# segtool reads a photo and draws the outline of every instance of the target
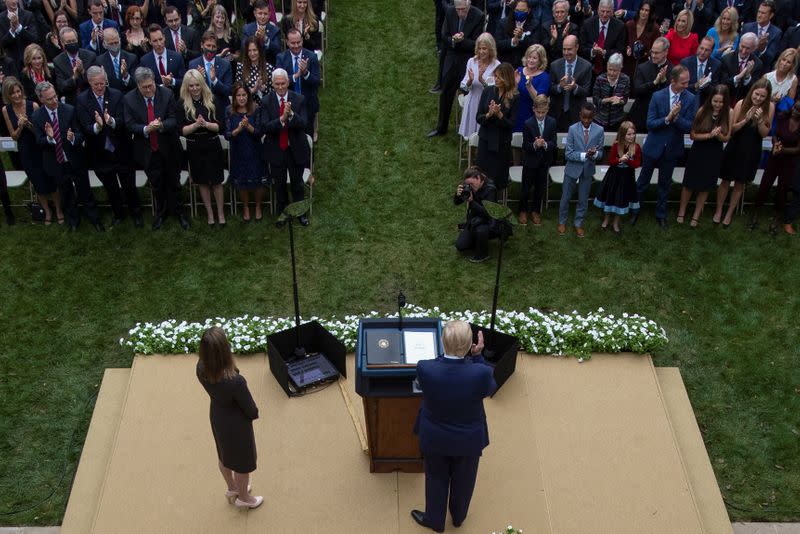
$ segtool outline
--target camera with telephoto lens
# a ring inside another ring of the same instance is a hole
[[[468,201],[472,193],[472,188],[469,183],[464,182],[466,183],[462,183],[462,191],[460,195],[460,199],[463,201]]]

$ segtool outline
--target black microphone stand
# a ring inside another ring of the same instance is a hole
[[[300,336],[300,314],[298,288],[297,282],[295,248],[293,230],[293,219],[305,214],[310,208],[311,203],[310,198],[287,205],[280,217],[278,221],[288,222],[291,260],[292,274],[293,298],[295,317],[295,342],[294,357],[298,359],[306,358],[306,349],[302,346]]]

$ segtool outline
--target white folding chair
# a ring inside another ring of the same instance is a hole
[[[24,170],[8,170],[6,173],[7,185],[9,189],[24,187],[27,184],[29,184],[29,192],[31,202],[33,202],[35,195],[32,184],[29,183],[27,175]],[[18,150],[17,142],[12,137],[0,137],[0,152],[17,152]],[[11,204],[14,206],[23,206],[26,204]]]

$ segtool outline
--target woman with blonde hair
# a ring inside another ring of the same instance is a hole
[[[798,64],[798,50],[793,48],[786,48],[779,56],[775,64],[775,69],[763,76],[770,82],[772,93],[772,101],[776,103],[780,102],[784,97],[788,97],[793,101],[796,95],[798,82],[795,72]]]
[[[230,61],[234,61],[239,58],[240,43],[240,39],[231,26],[228,14],[224,6],[220,5],[216,5],[213,9],[210,23],[207,30],[213,32],[217,39],[217,47],[220,56]]]
[[[508,184],[511,155],[511,141],[519,105],[519,93],[516,86],[514,75],[514,69],[510,63],[502,63],[495,69],[495,85],[485,89],[482,94],[477,116],[477,121],[481,126],[478,132],[479,140],[477,159],[477,165],[495,184],[498,190],[504,189]]]
[[[548,95],[550,86],[550,77],[547,71],[548,60],[546,52],[543,46],[539,44],[532,44],[526,51],[522,60],[522,66],[515,70],[515,80],[519,96],[519,108],[513,132],[522,132],[526,121],[533,116],[533,100],[539,94]]]
[[[47,63],[45,52],[39,44],[33,43],[27,46],[23,53],[23,68],[20,74],[20,80],[26,95],[31,95],[35,102],[39,103],[35,91],[36,84],[46,81],[55,84],[54,72],[51,71]]]
[[[207,85],[204,76],[196,69],[190,69],[184,76],[180,91],[180,103],[176,116],[181,135],[185,137],[189,164],[189,173],[193,182],[199,186],[201,197],[207,213],[208,225],[212,228],[215,224],[211,201],[211,189],[217,206],[217,214],[220,228],[226,225],[223,202],[224,156],[219,138],[220,126],[225,110],[215,110],[213,95]]]
[[[257,455],[252,421],[259,417],[258,409],[247,386],[247,382],[236,367],[227,338],[223,329],[219,327],[212,327],[204,332],[199,345],[199,359],[195,369],[198,379],[210,397],[210,421],[218,458],[218,467],[227,485],[225,495],[229,502],[241,508],[255,508],[263,504],[263,497],[250,495],[250,475],[256,468]]]
[[[283,41],[286,42],[289,31],[293,28],[297,29],[301,34],[303,39],[303,48],[310,50],[320,50],[322,42],[318,19],[313,6],[308,0],[292,0],[290,13],[283,17],[281,21],[281,26]]]
[[[674,27],[668,31],[665,37],[670,43],[667,56],[668,61],[673,65],[678,65],[681,61],[687,57],[695,55],[699,42],[698,35],[690,31],[694,23],[694,16],[691,10],[683,9],[676,17]]]
[[[496,57],[497,53],[494,37],[490,33],[484,32],[475,41],[475,55],[468,60],[464,77],[460,84],[460,89],[465,95],[459,132],[463,139],[467,139],[479,129],[476,119],[478,108],[484,88],[494,84],[494,71],[500,64]]]
[[[727,7],[722,10],[713,27],[708,30],[707,35],[713,39],[715,44],[712,53],[712,57],[718,60],[724,55],[737,50],[739,42],[738,25],[739,16],[737,10],[733,7]]]

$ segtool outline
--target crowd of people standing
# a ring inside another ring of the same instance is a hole
[[[708,194],[717,191],[713,222],[728,229],[747,185],[753,182],[759,168],[765,168],[749,226],[757,227],[759,212],[777,180],[771,230],[795,234],[794,223],[800,210],[800,172],[796,172],[800,147],[800,106],[794,107],[800,70],[800,3],[783,0],[678,0],[667,2],[639,0],[456,0],[451,4],[436,0],[439,61],[438,83],[430,92],[439,93],[439,118],[429,138],[447,133],[450,110],[459,91],[465,96],[459,134],[466,140],[478,132],[477,167],[500,193],[509,183],[509,167],[515,160],[523,166],[519,223],[541,225],[542,191],[557,156],[556,132],[565,133],[563,188],[557,230],[565,235],[571,195],[578,190],[578,207],[572,223],[579,238],[586,235],[584,221],[597,165],[607,162],[608,170],[593,202],[604,214],[600,227],[620,232],[621,216],[629,215],[631,225],[637,223],[642,199],[652,180],[657,182],[656,220],[663,229],[668,228],[667,201],[676,167],[683,167],[682,192],[675,222],[698,227]],[[512,135],[522,132],[521,154],[511,151]],[[604,144],[604,133],[617,134],[610,151]],[[647,134],[641,147],[636,142],[636,133]],[[689,201],[696,196],[695,209],[687,216]]]
[[[134,173],[142,168],[152,188],[155,214],[152,226],[155,231],[172,215],[185,230],[191,223],[182,211],[180,170],[188,167],[192,183],[198,186],[209,226],[225,227],[223,184],[227,170],[243,204],[243,221],[262,221],[265,187],[274,186],[278,213],[290,202],[304,198],[303,170],[310,166],[309,136],[315,139],[321,75],[317,51],[321,46],[321,0],[290,0],[278,25],[272,0],[251,0],[235,5],[228,0],[130,0],[63,0],[59,3],[4,0],[0,16],[0,78],[3,100],[1,130],[16,141],[18,151],[9,153],[14,167],[23,170],[32,185],[44,226],[61,225],[76,231],[83,214],[98,232],[105,230],[89,180],[89,171],[93,171],[104,186],[112,212],[112,225],[121,224],[128,215],[137,228],[145,225]],[[4,169],[0,178],[0,196],[8,225],[15,223]],[[245,20],[239,36],[230,23],[235,13]],[[222,137],[229,141],[230,165],[223,151]],[[309,225],[306,214],[298,222]]]

